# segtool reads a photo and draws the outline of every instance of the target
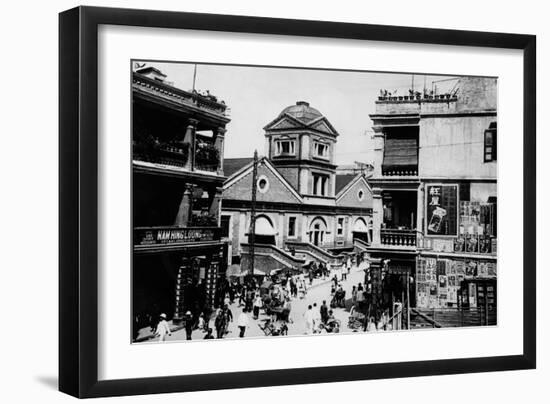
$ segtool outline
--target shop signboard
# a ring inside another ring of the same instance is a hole
[[[458,185],[454,184],[449,185],[445,184],[430,184],[426,186],[426,234],[429,236],[450,236],[454,237],[458,236]]]
[[[220,238],[218,228],[197,228],[191,227],[187,228],[173,227],[154,227],[152,228],[136,228],[134,232],[134,240],[137,245],[154,245],[177,244],[182,244],[196,242],[201,242],[217,240]]]

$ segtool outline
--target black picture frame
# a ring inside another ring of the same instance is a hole
[[[328,22],[143,10],[79,7],[61,13],[59,19],[59,234],[59,390],[80,398],[299,384],[510,370],[536,368],[536,138],[536,36],[526,35]],[[524,147],[523,166],[523,221],[523,351],[522,355],[309,368],[209,374],[99,381],[98,376],[98,107],[98,28],[100,24],[301,36],[394,42],[518,49],[523,51],[524,64],[523,91],[523,143]]]

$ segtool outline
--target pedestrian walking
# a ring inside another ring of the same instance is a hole
[[[166,320],[166,316],[165,312],[160,314],[160,319],[156,327],[156,333],[155,335],[159,337],[159,341],[163,343],[166,339],[166,335],[170,336],[171,335],[171,331],[168,323]]]
[[[291,322],[290,316],[291,310],[291,303],[290,298],[286,298],[284,303],[283,305],[282,316],[282,320],[286,322]]]
[[[197,328],[202,331],[206,331],[206,321],[205,316],[203,312],[201,312],[199,316],[198,321]]]
[[[215,326],[217,334],[217,338],[220,339],[226,334],[229,323],[232,322],[233,318],[231,311],[226,304],[223,309],[219,313],[216,318],[215,322]]]
[[[305,282],[303,282],[300,280],[298,284],[298,295],[300,299],[306,298],[305,297],[306,291],[305,286]]]
[[[224,301],[224,305],[227,306],[231,303],[230,295],[231,294],[227,293],[225,295]]]
[[[263,302],[259,294],[257,294],[254,300],[253,307],[253,317],[256,321],[258,319],[260,310],[263,304]]]
[[[328,319],[328,313],[329,309],[327,305],[326,300],[323,300],[323,302],[319,309],[321,317],[321,321],[326,324],[326,323]]]
[[[313,310],[313,333],[320,333],[321,329],[320,330],[321,324],[321,317],[320,310],[317,305],[318,304],[314,302],[312,312]]]
[[[190,340],[192,339],[193,323],[193,317],[191,311],[187,311],[184,317],[184,326],[186,334],[186,340]]]
[[[304,314],[305,326],[305,334],[310,335],[308,334],[313,334],[314,319],[313,308],[312,310],[312,305],[309,305],[308,308]]]
[[[247,311],[246,308],[244,308],[238,318],[237,323],[240,332],[239,333],[239,337],[242,338],[245,336],[245,332],[247,327],[248,327],[249,320],[247,314],[246,315]]]

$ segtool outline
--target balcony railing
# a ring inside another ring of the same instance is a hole
[[[447,94],[430,95],[428,94],[422,94],[398,96],[391,95],[381,96],[377,97],[379,102],[400,102],[423,101],[454,101],[458,98],[456,94],[445,93]]]
[[[187,163],[189,157],[188,144],[174,144],[154,142],[148,144],[144,144],[140,142],[134,142],[133,155],[133,159],[147,162],[167,165],[179,167],[184,167]]]
[[[138,73],[134,73],[133,80],[133,85],[135,89],[140,89],[157,93],[161,96],[170,98],[177,102],[184,104],[194,105],[202,109],[206,109],[220,115],[225,116],[227,115],[227,108],[223,101],[218,102],[217,98],[212,95],[204,95],[197,92],[188,92],[145,76]]]
[[[385,176],[418,176],[418,168],[416,167],[409,167],[405,168],[400,168],[382,169],[382,175]]]
[[[417,230],[384,229],[380,229],[380,234],[381,244],[384,245],[397,246],[401,246],[416,247],[417,243]]]
[[[141,161],[178,167],[189,167],[189,144],[185,144],[176,142],[162,142],[152,137],[150,139],[138,141],[134,141],[133,148],[133,159]],[[214,144],[201,142],[197,142],[195,153],[195,169],[203,171],[217,172],[220,166],[220,153]]]
[[[199,170],[206,171],[216,172],[220,165],[220,152],[214,144],[206,142],[197,142],[195,153],[195,168]]]
[[[166,226],[160,226],[156,227],[138,227],[134,228],[134,247],[138,248],[159,246],[180,245],[201,242],[217,241],[221,239],[221,228],[217,227],[188,227]]]

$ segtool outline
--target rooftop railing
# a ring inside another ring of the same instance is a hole
[[[431,95],[427,94],[422,94],[398,96],[392,95],[383,95],[378,97],[378,102],[412,102],[416,101],[420,102],[429,101],[453,101],[458,99],[457,95],[448,93],[446,94],[435,94]]]
[[[180,102],[197,106],[197,107],[206,109],[221,115],[227,116],[227,106],[222,102],[218,102],[216,97],[212,95],[204,95],[197,92],[188,92],[159,81],[142,75],[138,73],[134,73],[133,80],[133,86],[142,87],[151,90]]]

